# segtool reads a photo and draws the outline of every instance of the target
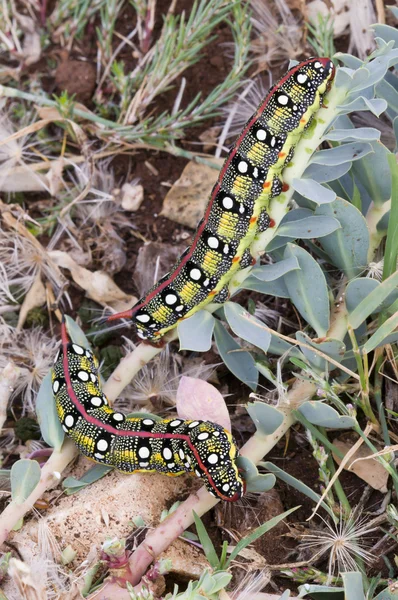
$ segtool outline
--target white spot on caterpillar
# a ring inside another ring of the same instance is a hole
[[[104,459],[104,455],[100,453],[95,453],[94,456],[95,458],[100,459]]]
[[[188,462],[186,462],[184,463],[186,468],[189,469],[190,467],[190,463]]]
[[[168,463],[168,465],[167,465],[169,469],[171,469],[175,467],[175,463],[174,462],[172,463]]]
[[[119,422],[124,420],[124,415],[120,413],[114,413],[112,416],[115,421],[119,421]]]
[[[148,323],[146,322],[150,321],[150,316],[146,314],[139,314],[141,315],[137,315],[136,318],[139,322],[144,323]]]
[[[219,245],[219,242],[217,238],[215,237],[209,237],[208,240],[208,246],[213,249],[217,249]]]
[[[90,378],[93,383],[96,383],[97,382],[97,378],[94,373],[90,373]]]
[[[210,281],[208,278],[203,281],[203,286],[206,287],[209,285]]]
[[[62,430],[63,428],[64,432],[68,433],[69,430],[68,429],[65,425],[62,425]]]
[[[229,251],[229,245],[227,244],[225,244],[223,249],[223,253],[227,255],[228,255]]]
[[[101,406],[102,402],[102,399],[100,397],[96,396],[93,396],[90,401],[93,406],[97,407]]]
[[[139,456],[144,459],[149,457],[150,455],[150,449],[147,447],[143,446],[139,448],[138,453]]]
[[[288,104],[289,98],[285,95],[281,94],[283,95],[278,96],[277,101],[280,105],[285,106]]]
[[[317,60],[314,64],[314,66],[316,69],[320,69],[322,66],[322,64],[318,61]]]
[[[144,419],[143,422],[144,425],[153,425],[154,423],[155,422],[151,419],[147,418],[148,419]]]
[[[150,462],[141,462],[140,461],[139,466],[144,468],[148,467],[149,463]]]
[[[262,129],[259,129],[256,134],[256,138],[260,141],[264,141],[266,139],[267,135],[267,134],[266,130]]]
[[[193,268],[192,270],[191,268],[190,275],[191,279],[195,280],[196,281],[200,279],[201,277],[201,272],[199,269],[195,268]]]
[[[173,455],[171,449],[167,447],[166,446],[163,450],[163,455],[166,461],[171,459]]]
[[[248,170],[248,164],[244,161],[240,161],[238,165],[238,171],[243,174],[245,174]]]
[[[214,453],[213,453],[208,456],[207,461],[211,464],[217,464],[218,460],[218,455]]]
[[[90,351],[86,350],[85,353],[86,357],[90,359],[92,358],[92,355]]]
[[[89,374],[85,371],[79,371],[77,376],[80,380],[85,382],[88,381],[89,377]]]
[[[230,485],[227,483],[222,486],[222,490],[226,492],[230,489]]]
[[[182,421],[177,419],[170,422],[170,426],[172,427],[176,427],[180,425]]]
[[[270,143],[271,147],[274,147],[276,143],[276,141],[275,137],[272,137]]]
[[[293,105],[293,111],[297,111],[297,106],[295,105]]]
[[[166,295],[165,300],[166,304],[171,305],[175,304],[176,303],[178,299],[176,295],[171,293]]]
[[[197,437],[197,439],[201,441],[204,440],[208,439],[209,435],[209,433],[207,432],[204,432],[200,433]]]
[[[239,209],[239,213],[243,214],[245,212],[245,208],[243,204],[240,204]]]
[[[258,173],[258,168],[256,167],[254,167],[253,172],[253,176],[254,178],[258,178],[259,172]]]
[[[137,332],[136,331],[138,337],[142,339],[146,339],[147,336],[146,335],[144,332],[138,329]]]
[[[199,421],[193,421],[193,422],[189,424],[188,428],[191,429],[195,428],[198,424],[199,426]]]
[[[183,460],[185,459],[185,455],[183,450],[182,449],[181,447],[179,450],[179,455],[182,461]]]
[[[202,474],[201,473],[199,470],[195,469],[195,472],[196,476],[200,478]]]
[[[214,431],[213,434],[214,437],[218,437],[220,436],[220,432],[218,431]]]
[[[183,305],[179,305],[176,309],[175,308],[176,312],[180,312],[182,311],[184,307]]]
[[[76,354],[81,355],[85,354],[84,353],[84,349],[78,345],[77,344],[73,344],[72,347],[76,353]]]
[[[60,385],[59,381],[57,380],[55,380],[53,384],[53,392],[56,394],[58,392]]]
[[[74,423],[74,419],[73,415],[70,414],[65,417],[65,424],[68,428],[73,427]]]
[[[107,450],[109,444],[108,443],[105,439],[99,439],[97,442],[97,448],[98,450],[103,452]]]
[[[232,208],[233,206],[233,200],[229,197],[225,197],[222,202],[224,208],[228,210]]]
[[[308,78],[308,76],[307,75],[303,73],[299,73],[297,76],[297,82],[300,84],[302,84],[306,82]]]

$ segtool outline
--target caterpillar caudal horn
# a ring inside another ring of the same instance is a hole
[[[249,250],[255,236],[268,228],[270,221],[267,211],[270,200],[286,191],[282,181],[284,168],[292,160],[295,147],[320,107],[334,77],[335,72],[333,64],[328,58],[313,57],[295,65],[273,86],[245,126],[228,155],[213,189],[203,217],[198,226],[192,242],[168,274],[163,277],[144,295],[132,309],[112,316],[107,320],[126,318],[132,319],[137,329],[138,336],[156,344],[166,332],[175,327],[183,317],[187,317],[211,302],[225,302],[228,297],[228,283],[237,270],[251,265],[253,260]]]
[[[122,472],[129,473],[140,471],[161,473],[172,476],[188,473],[195,474],[203,480],[208,491],[223,501],[237,501],[244,492],[244,483],[239,473],[236,463],[238,452],[233,436],[220,425],[205,421],[187,421],[177,418],[157,421],[150,418],[132,418],[113,410],[102,390],[98,370],[98,361],[90,350],[70,341],[65,322],[62,325],[62,344],[55,357],[52,373],[52,385],[58,416],[65,433],[72,439],[83,454],[97,462],[114,467]]]

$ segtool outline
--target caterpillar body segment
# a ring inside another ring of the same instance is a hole
[[[137,328],[137,335],[156,344],[166,332],[175,327],[182,318],[189,316],[209,303],[227,296],[224,290],[236,271],[250,264],[248,250],[253,242],[256,234],[266,230],[270,222],[267,210],[270,200],[284,192],[283,177],[284,168],[292,159],[295,148],[319,108],[334,76],[334,66],[328,58],[311,58],[291,68],[271,89],[253,116],[249,119],[228,155],[213,189],[204,215],[197,228],[192,242],[168,274],[161,278],[130,310],[112,316],[108,319],[131,318]]]
[[[131,418],[113,410],[101,388],[98,371],[98,362],[91,351],[69,340],[65,322],[62,326],[62,345],[55,358],[52,373],[52,385],[59,419],[66,434],[72,439],[83,454],[97,462],[114,467],[126,473],[143,472],[158,472],[171,476],[177,476],[188,472],[200,477],[211,494],[225,501],[237,501],[244,493],[244,484],[236,465],[238,451],[231,434],[218,424],[205,421],[186,421],[177,418],[158,421],[148,418]]]

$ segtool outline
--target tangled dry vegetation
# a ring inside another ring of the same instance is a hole
[[[398,275],[398,171],[395,154],[398,134],[398,86],[395,68],[398,61],[397,8],[387,9],[380,0],[322,2],[190,0],[2,0],[0,7],[0,373],[1,516],[0,597],[6,600],[71,600],[79,598],[123,600],[286,600],[290,598],[396,600],[398,567],[397,382]],[[335,84],[308,139],[301,141],[286,179],[290,192],[269,208],[276,227],[261,235],[252,249],[258,265],[237,275],[230,285],[231,299],[221,310],[214,306],[183,322],[163,349],[137,344],[128,324],[107,328],[102,317],[128,308],[177,260],[199,219],[228,147],[270,87],[293,61],[313,54],[332,56],[338,69]],[[127,477],[79,457],[58,423],[48,376],[58,345],[62,313],[67,315],[73,341],[92,347],[100,360],[107,396],[125,413],[203,418],[230,426],[241,448],[248,493],[238,505],[221,505],[192,479],[140,474]]]

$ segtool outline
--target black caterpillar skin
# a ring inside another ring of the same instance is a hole
[[[52,375],[52,383],[59,419],[66,434],[72,438],[82,453],[97,462],[114,467],[126,473],[141,471],[150,472],[156,471],[171,476],[177,476],[187,472],[202,478],[208,491],[213,495],[225,501],[237,501],[244,493],[244,484],[236,465],[238,451],[231,434],[221,426],[207,421],[184,421],[178,418],[158,421],[148,418],[131,418],[113,410],[102,390],[98,374],[98,362],[91,351],[69,341],[65,323],[62,324],[62,346],[55,357]]]
[[[199,223],[192,242],[169,273],[160,279],[130,310],[112,316],[108,319],[131,318],[136,326],[138,336],[156,344],[166,332],[175,327],[182,318],[187,317],[211,302],[224,302],[228,297],[228,284],[235,272],[252,264],[250,249],[256,235],[268,228],[270,221],[267,212],[269,201],[287,190],[282,181],[284,168],[292,160],[295,148],[303,133],[320,107],[334,77],[334,67],[329,58],[311,58],[293,67],[271,89],[253,116],[249,120],[229,153],[212,192],[203,218]]]

